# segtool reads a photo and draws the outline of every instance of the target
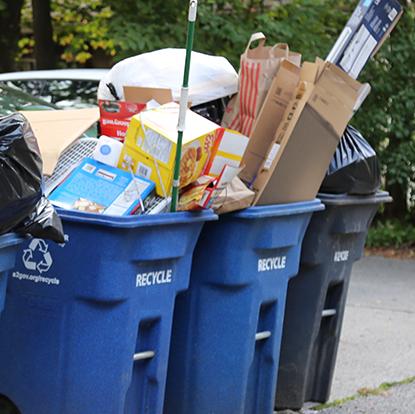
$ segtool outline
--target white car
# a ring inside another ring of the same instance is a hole
[[[48,70],[0,73],[0,82],[11,87],[17,88],[29,94],[55,105],[60,108],[76,108],[85,107],[97,104],[97,91],[100,80],[105,76],[109,69],[59,69],[55,70]]]

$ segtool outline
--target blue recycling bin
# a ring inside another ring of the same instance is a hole
[[[177,293],[188,287],[193,250],[204,222],[218,218],[212,212],[163,214],[139,217],[108,217],[69,211],[59,211],[65,230],[66,244],[59,245],[35,238],[24,245],[17,257],[17,264],[11,275],[8,291],[8,299],[0,323],[0,393],[15,405],[22,414],[83,414],[162,413],[174,303]],[[128,403],[131,392],[135,398],[133,407]]]
[[[350,279],[354,263],[363,256],[365,243],[370,225],[380,205],[392,201],[388,193],[380,191],[376,194],[364,197],[360,196],[320,194],[319,197],[326,206],[325,211],[314,213],[304,239],[299,272],[298,276],[289,282],[282,341],[275,408],[279,410],[288,409],[300,410],[305,401],[325,402],[329,399]]]
[[[8,272],[14,267],[15,263],[15,259],[17,252],[19,244],[23,242],[23,238],[15,234],[9,233],[10,234],[1,235],[0,238],[0,315],[4,307],[8,278]]]
[[[319,199],[314,201],[281,205],[254,207],[243,211],[222,216],[218,222],[207,223],[202,232],[195,250],[189,290],[178,296],[175,309],[164,414],[271,414],[273,410],[281,336],[287,286],[289,279],[297,274],[302,240],[312,213],[324,208]]]

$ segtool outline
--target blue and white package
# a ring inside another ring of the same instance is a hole
[[[53,205],[66,209],[76,210],[91,213],[118,216],[126,216],[134,213],[141,204],[152,192],[155,188],[155,184],[151,181],[142,177],[134,176],[130,173],[102,163],[91,158],[85,158],[78,167],[74,169],[65,181],[56,189],[51,194],[49,198]]]
[[[389,35],[399,20],[404,10],[398,0],[361,0],[352,16],[329,55],[327,60],[336,64],[352,77],[356,79],[368,61],[379,49],[385,40]]]
[[[366,13],[372,4],[374,0],[360,0],[353,13],[336,42],[326,59],[329,62],[333,63],[338,64],[344,52],[352,38],[356,33],[360,26]]]

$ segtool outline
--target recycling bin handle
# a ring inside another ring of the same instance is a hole
[[[335,316],[337,312],[336,309],[326,309],[322,311],[322,317],[328,317]]]
[[[153,351],[146,351],[142,352],[134,354],[133,360],[136,362],[136,361],[140,361],[144,360],[151,359],[155,356],[155,352]]]
[[[272,334],[270,331],[262,331],[264,332],[258,332],[255,336],[255,340],[257,341],[261,341],[270,338]]]

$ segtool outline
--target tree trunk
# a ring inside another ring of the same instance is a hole
[[[408,190],[409,190],[407,185],[398,183],[396,182],[392,184],[390,179],[389,172],[386,172],[386,190],[389,192],[393,199],[392,203],[385,205],[384,216],[389,219],[394,219],[404,220],[406,216],[408,216],[409,211],[408,200],[407,201]],[[399,153],[401,151],[399,147],[402,145],[403,141],[393,134],[390,134],[389,137],[390,142],[388,147],[388,151],[395,153]]]
[[[4,7],[0,12],[0,72],[9,72],[15,70],[15,58],[18,48],[17,42],[18,43],[20,32],[20,23],[21,11],[23,4],[23,0],[3,0]]]
[[[387,185],[387,189],[393,198],[393,202],[385,205],[385,214],[386,218],[393,219],[393,218],[398,219],[403,221],[408,214],[407,197],[405,193],[405,189],[401,184],[396,183],[391,185]]]
[[[52,69],[57,67],[57,57],[56,46],[53,40],[53,32],[51,16],[51,0],[32,0],[33,18],[33,25],[35,45],[34,51],[36,62],[36,69]]]

